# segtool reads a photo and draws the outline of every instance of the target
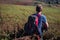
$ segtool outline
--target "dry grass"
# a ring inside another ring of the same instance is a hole
[[[17,26],[19,26],[21,30],[21,27],[23,29],[24,28],[24,24],[27,22],[28,16],[34,13],[35,13],[35,6],[28,6],[16,5],[12,5],[8,4],[10,5],[6,4],[0,4],[0,33],[5,33],[3,32],[7,33],[12,31],[13,33],[13,30],[18,30],[17,29]],[[49,26],[49,30],[48,28],[49,33],[52,33],[55,37],[60,36],[60,30],[59,32],[60,28],[60,8],[46,7],[44,7],[43,10],[43,14],[45,14],[48,20]],[[7,31],[8,30],[10,31]],[[15,28],[16,28],[16,29],[15,29]]]

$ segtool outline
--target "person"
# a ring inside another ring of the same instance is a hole
[[[42,14],[42,9],[43,9],[42,5],[40,5],[39,4],[36,6],[36,13],[31,15],[33,15],[33,18],[34,16],[37,16],[37,19],[36,20],[38,20],[38,21],[36,21],[37,28],[34,30],[35,31],[34,33],[37,33],[37,35],[39,35],[38,40],[43,40],[42,37],[43,36],[43,30],[47,30],[48,27],[50,27],[48,26],[48,22],[47,22],[46,16]],[[27,31],[28,34],[32,34],[32,31],[30,30],[29,26],[31,26],[29,23],[32,23],[32,25],[35,24],[32,22],[31,16],[29,16],[29,18],[28,18],[28,23],[26,23],[25,27],[26,26],[25,29]],[[34,18],[35,19],[35,18]],[[31,28],[32,29],[32,28]],[[37,31],[36,31],[37,30]]]
[[[36,15],[40,16],[38,18],[38,31],[41,38],[43,34],[43,29],[45,26],[46,31],[48,27],[49,27],[46,16],[42,14],[42,9],[43,9],[42,5],[39,5],[39,3],[36,7]],[[42,26],[42,24],[43,24],[43,25]],[[43,26],[44,26],[44,27],[43,28]]]

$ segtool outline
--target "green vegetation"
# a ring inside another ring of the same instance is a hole
[[[6,27],[7,29],[8,27],[8,31],[9,30],[13,30],[13,27],[17,26],[16,25],[16,23],[18,23],[21,29],[22,28],[23,28],[25,23],[27,22],[28,16],[34,13],[35,13],[35,6],[28,6],[16,5],[12,5],[8,4],[10,5],[6,4],[0,4],[0,22],[1,22],[0,26],[1,24],[0,28],[1,30],[1,26],[3,31],[3,29],[6,30],[7,30]],[[48,20],[49,26],[49,32],[53,33],[55,36],[60,36],[60,30],[59,32],[60,28],[60,8],[49,7],[45,7],[44,5],[43,10],[43,14],[45,14]],[[3,25],[3,26],[1,25],[2,23]],[[4,29],[5,26],[6,28],[5,27]]]

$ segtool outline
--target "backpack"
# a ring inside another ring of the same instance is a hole
[[[29,36],[31,34],[32,35],[36,32],[38,32],[38,28],[37,30],[38,24],[38,16],[34,14],[30,16],[29,15],[28,21],[25,25],[25,28],[24,28],[26,32],[26,34],[27,32]]]
[[[38,15],[34,14],[30,16],[29,15],[27,23],[25,25],[24,29],[26,33],[27,36],[27,34],[30,35],[30,34],[33,35],[34,33],[39,34],[38,28],[38,24],[40,15],[36,14]],[[42,26],[41,30],[43,33],[43,30],[47,30],[47,27],[45,27],[45,23],[43,22],[42,22]]]

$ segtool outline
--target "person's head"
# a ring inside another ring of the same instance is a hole
[[[36,12],[41,12],[42,10],[42,5],[39,5],[39,3],[36,7]]]

